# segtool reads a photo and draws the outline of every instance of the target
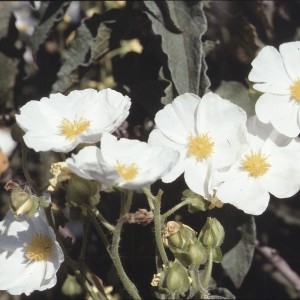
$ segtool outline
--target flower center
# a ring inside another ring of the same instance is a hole
[[[64,135],[67,140],[72,140],[78,135],[89,128],[91,122],[81,117],[78,120],[76,116],[73,122],[65,118],[63,118],[63,119],[58,127],[60,131],[61,134]]]
[[[53,243],[50,237],[40,233],[36,233],[33,237],[30,243],[29,244],[25,243],[22,245],[27,248],[26,251],[26,257],[31,261],[45,261],[50,257],[52,245]]]
[[[256,177],[264,175],[267,172],[271,165],[266,162],[266,156],[260,152],[256,153],[253,153],[252,150],[250,154],[245,156],[245,158],[242,162],[242,168],[250,174],[250,176]]]
[[[211,139],[208,134],[202,134],[194,136],[190,135],[188,138],[188,147],[187,156],[193,156],[195,157],[197,161],[201,161],[206,158],[210,156],[213,150],[214,143],[211,140]]]
[[[128,181],[132,181],[136,176],[138,173],[138,168],[134,163],[129,165],[123,164],[118,161],[117,162],[117,166],[116,164],[115,169],[124,180],[128,182]]]
[[[300,79],[299,79],[293,83],[290,87],[291,96],[292,96],[295,101],[300,102]]]

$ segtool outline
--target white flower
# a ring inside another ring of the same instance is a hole
[[[66,160],[69,169],[76,174],[84,178],[98,181],[107,186],[112,186],[116,185],[128,189],[139,189],[153,183],[165,174],[177,163],[179,154],[174,150],[158,146],[151,146],[144,142],[136,140],[131,140],[123,138],[119,140],[114,136],[108,133],[104,133],[101,142],[101,150],[95,146],[88,146],[79,151],[79,153]]]
[[[256,83],[253,87],[257,90],[263,92],[256,104],[255,108],[258,118],[264,123],[271,122],[274,127],[281,133],[290,137],[296,137],[300,132],[300,41],[281,44],[279,47],[279,53],[273,46],[267,46],[262,49],[252,63],[253,67],[249,75],[249,80]]]
[[[3,152],[5,155],[10,156],[15,148],[16,148],[17,143],[12,139],[10,129],[8,128],[0,128],[0,152]]]
[[[52,287],[57,283],[56,274],[64,258],[62,251],[55,239],[55,235],[53,231],[46,222],[43,211],[37,212],[31,219],[24,216],[18,216],[18,220],[14,218],[13,214],[10,210],[0,224],[0,290],[6,290],[13,295],[19,295],[23,293],[28,295],[35,290],[43,291]]]
[[[292,139],[280,134],[269,124],[262,124],[255,116],[249,120],[249,127],[250,135],[249,139],[250,145],[249,149],[244,153],[239,161],[233,165],[229,171],[218,173],[218,178],[217,182],[223,181],[223,183],[217,187],[216,197],[224,203],[229,203],[249,214],[258,215],[264,212],[268,205],[270,197],[269,192],[278,198],[286,198],[294,195],[300,190],[300,139],[296,138]]]
[[[131,103],[129,98],[116,91],[109,89],[102,90],[98,92],[93,89],[71,91],[66,97],[60,93],[51,94],[49,98],[44,97],[40,101],[32,100],[25,104],[20,110],[20,115],[16,115],[16,120],[19,126],[25,131],[24,140],[27,146],[37,151],[47,151],[51,150],[59,152],[68,152],[74,149],[80,143],[94,143],[100,141],[103,132],[113,132],[128,116]]]
[[[212,196],[211,177],[215,170],[227,168],[238,159],[241,152],[246,143],[246,114],[244,110],[228,101],[215,94],[211,93],[204,95],[202,99],[193,94],[185,93],[166,106],[156,114],[155,119],[156,125],[158,129],[154,129],[150,134],[148,143],[154,145],[163,145],[180,151],[180,159],[177,165],[166,175],[161,179],[165,182],[172,182],[184,172],[185,180],[190,189],[208,199]]]

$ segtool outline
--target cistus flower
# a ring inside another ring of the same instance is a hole
[[[20,114],[16,116],[16,122],[25,132],[24,141],[28,147],[34,149],[36,152],[52,150],[58,152],[68,152],[72,150],[80,143],[95,143],[100,141],[103,132],[114,132],[119,126],[128,116],[131,103],[129,97],[124,96],[120,93],[110,89],[106,89],[99,91],[92,89],[71,91],[67,96],[60,93],[52,94],[48,98],[44,97],[38,101],[33,99],[20,108]]]
[[[256,102],[255,108],[257,116],[264,124],[269,122],[281,133],[290,137],[296,137],[300,132],[300,41],[282,43],[279,47],[279,51],[272,46],[266,46],[261,50],[253,61],[251,70],[248,77],[250,81],[254,82],[253,88],[263,93]]]
[[[296,194],[300,188],[299,178],[300,174],[300,139],[296,138],[292,139],[280,134],[273,128],[271,124],[263,124],[255,117],[248,119],[249,137],[249,141],[250,145],[247,151],[241,157],[241,159],[232,166],[229,171],[216,174],[216,178],[220,176],[217,181],[224,181],[220,186],[216,188],[216,197],[224,203],[229,203],[249,214],[256,215],[262,214],[267,208],[271,194],[278,198],[287,198]]]
[[[53,287],[57,281],[56,274],[64,258],[64,256],[53,231],[47,224],[43,211],[38,211],[31,219],[24,216],[18,216],[18,220],[14,218],[13,214],[10,210],[0,224],[0,290],[4,290],[13,295],[19,295],[23,293],[28,295],[37,290],[42,291]]]
[[[107,186],[117,186],[129,189],[139,189],[147,186],[153,183],[164,175],[177,163],[179,155],[178,152],[168,148],[157,146],[151,146],[144,142],[122,138],[119,140],[111,134],[104,133],[101,142],[101,150],[95,146],[86,146],[76,154],[66,160],[69,169],[74,173],[83,178],[95,180]]]
[[[180,154],[180,158],[177,164],[169,173],[162,177],[162,180],[167,183],[174,181],[184,172],[184,178],[189,188],[206,199],[210,199],[213,192],[211,186],[211,180],[213,172],[220,169],[225,169],[238,159],[241,152],[247,144],[246,125],[246,114],[243,109],[213,93],[205,94],[202,99],[196,95],[188,93],[179,96],[171,103],[167,105],[160,111],[155,116],[156,129],[151,132],[149,138],[148,143],[152,145],[162,145],[177,150]]]

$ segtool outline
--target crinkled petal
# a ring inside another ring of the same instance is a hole
[[[269,86],[271,90],[268,92],[276,93],[282,90],[287,88],[291,84],[291,80],[287,74],[284,66],[282,58],[280,54],[277,49],[272,46],[265,46],[258,54],[256,58],[252,62],[252,69],[250,72],[248,77],[250,81],[260,83],[266,83],[273,84]],[[260,86],[256,86],[257,88]]]
[[[195,134],[195,112],[198,105],[201,99],[197,95],[186,93],[177,97],[176,97],[172,103],[168,104],[161,110],[156,114],[155,118],[155,122],[157,126],[163,133],[166,136],[173,141],[180,144],[186,144],[187,137],[191,134]]]
[[[290,100],[288,96],[284,96],[267,94],[263,94],[257,101],[255,108],[257,116],[261,122],[266,123],[271,122],[275,129],[281,133],[289,137],[296,137],[300,132],[299,122],[298,118],[299,110],[299,105],[296,101]]]
[[[221,200],[224,203],[229,203],[248,214],[256,215],[260,215],[265,211],[267,207],[269,202],[270,196],[268,192],[262,185],[259,180],[252,177],[246,176],[240,173],[240,175],[234,179],[226,181],[218,187],[216,194],[217,198]]]
[[[295,41],[291,42],[285,43],[279,46],[279,50],[282,56],[282,57],[286,71],[290,77],[293,81],[300,79],[300,68],[299,70],[300,62],[300,41]]]

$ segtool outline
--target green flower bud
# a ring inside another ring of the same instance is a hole
[[[204,246],[199,240],[195,238],[192,243],[189,247],[187,251],[182,253],[174,253],[174,255],[184,266],[189,267],[187,266],[195,267],[205,263],[207,260],[207,255],[206,250]]]
[[[71,203],[74,203],[78,205],[82,205],[82,204],[94,206],[98,204],[100,200],[100,190],[101,186],[98,182],[90,180],[84,179],[76,175],[72,175],[69,181],[69,182],[66,193],[66,200]]]
[[[166,274],[164,282],[164,286],[167,288],[170,293],[179,292],[180,295],[184,296],[184,293],[188,291],[190,287],[190,282],[186,268],[176,259],[175,260],[172,264],[171,262],[170,266],[166,269]]]
[[[18,186],[14,188],[13,188],[11,192],[10,199],[11,208],[13,211],[15,215],[21,215],[25,214],[30,217],[34,215],[38,208],[39,204],[39,198],[36,196],[32,195],[28,188],[22,189],[22,188]]]
[[[210,202],[206,200],[201,196],[195,193],[189,189],[185,190],[184,190],[182,194],[183,194],[182,201],[188,201],[189,204],[188,209],[189,212],[192,213],[200,211],[204,211],[208,210],[209,206],[210,206]]]
[[[213,261],[216,263],[221,263],[223,255],[222,257],[222,253],[220,247],[217,247],[213,249]]]
[[[169,247],[172,252],[176,252],[177,251],[181,252],[187,250],[191,243],[192,239],[194,239],[196,235],[195,231],[190,227],[180,222],[170,221],[167,224],[163,234],[163,240],[166,246]]]
[[[223,242],[225,234],[224,228],[221,224],[217,219],[208,217],[207,220],[200,233],[200,241],[206,246],[215,248],[220,246]]]
[[[63,294],[71,297],[80,295],[82,293],[82,289],[78,282],[76,281],[76,277],[72,275],[68,274],[67,277],[64,282],[61,289]]]

